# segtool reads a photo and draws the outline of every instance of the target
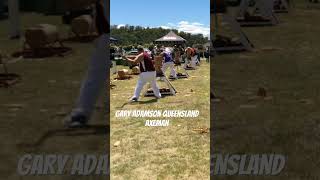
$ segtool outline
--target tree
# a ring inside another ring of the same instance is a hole
[[[154,43],[153,42],[153,41],[165,35],[171,31],[171,30],[167,29],[159,28],[152,28],[148,27],[146,28],[139,26],[135,26],[125,25],[124,27],[118,28],[116,27],[118,26],[111,26],[111,36],[119,40],[118,44],[124,46],[128,46],[134,44],[139,44],[143,45],[147,47]],[[208,38],[204,37],[202,34],[198,34],[194,35],[189,33],[183,32],[178,32],[178,30],[174,29],[172,29],[173,32],[187,40],[187,46],[192,46],[195,44],[203,44],[207,42]]]

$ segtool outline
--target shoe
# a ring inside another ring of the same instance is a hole
[[[88,120],[86,116],[82,115],[74,115],[76,116],[71,116],[71,117],[66,119],[65,122],[65,126],[68,128],[82,128],[87,127],[87,124]]]
[[[176,76],[170,76],[169,79],[173,80],[177,80],[179,78]]]
[[[134,97],[129,100],[132,102],[138,102],[138,98]]]

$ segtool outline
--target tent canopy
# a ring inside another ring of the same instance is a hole
[[[164,36],[159,39],[155,40],[155,42],[161,44],[165,43],[166,45],[166,43],[173,44],[183,44],[187,41],[185,39],[179,36],[172,31],[171,31],[166,35]]]

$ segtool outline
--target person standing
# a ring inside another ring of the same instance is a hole
[[[179,47],[175,46],[174,49],[174,54],[173,52],[174,56],[174,63],[178,66],[182,65],[181,64],[182,59],[181,58],[181,51]]]
[[[195,49],[190,47],[188,47],[188,49],[187,47],[185,51],[186,53],[186,59],[189,60],[188,63],[185,63],[185,68],[195,68],[198,61],[198,57]],[[189,64],[189,65],[186,64],[190,63]]]
[[[143,88],[146,83],[150,83],[152,87],[154,94],[157,99],[161,98],[161,94],[157,84],[156,81],[156,73],[154,65],[152,60],[150,56],[147,52],[144,51],[143,47],[139,46],[138,49],[138,56],[135,57],[135,59],[130,59],[124,56],[123,55],[123,59],[125,59],[135,64],[139,64],[139,66],[141,73],[140,73],[134,93],[133,97],[131,98],[131,102],[136,102],[139,100],[140,94]]]
[[[159,55],[163,56],[164,60],[164,64],[163,65],[162,70],[165,76],[166,72],[166,71],[169,67],[170,69],[170,74],[172,78],[177,79],[177,75],[176,71],[174,67],[174,61],[171,50],[167,47],[168,48],[165,48],[164,52],[163,52]]]
[[[101,0],[97,0],[95,5],[96,9],[96,14],[95,19],[97,31],[99,35],[98,39],[95,42],[95,49],[91,57],[90,62],[88,67],[88,71],[85,79],[82,83],[79,96],[77,102],[76,106],[71,113],[64,121],[65,126],[69,128],[80,128],[86,126],[93,113],[95,105],[102,89],[106,86],[107,75],[108,74],[108,69],[110,66],[110,59],[107,47],[109,40],[109,24],[104,14],[104,9],[106,8]]]

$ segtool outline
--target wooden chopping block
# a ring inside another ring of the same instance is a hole
[[[180,63],[180,57],[181,57],[180,53],[175,53],[175,59],[174,57],[175,63]]]
[[[132,74],[136,74],[136,75],[141,73],[140,70],[141,69],[137,66],[136,66],[132,68]]]
[[[129,75],[129,73],[127,69],[123,69],[118,71],[118,76],[120,79],[124,79],[128,77]]]
[[[32,27],[26,29],[25,34],[26,43],[33,49],[40,48],[42,48],[49,44],[52,44],[58,41],[59,41],[59,36],[58,29],[56,26],[48,24],[39,24]]]
[[[93,19],[90,15],[82,15],[72,20],[71,27],[72,32],[76,34],[78,36],[91,34],[91,33],[95,32],[95,29]]]
[[[161,69],[163,65],[163,57],[161,56],[155,56],[154,59],[154,63],[155,69],[157,72],[161,71]]]

